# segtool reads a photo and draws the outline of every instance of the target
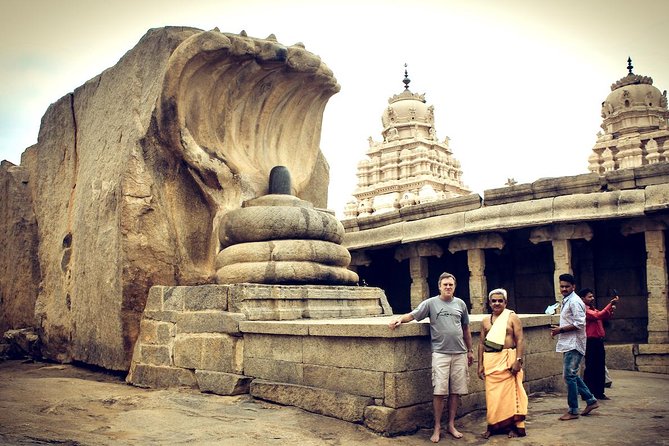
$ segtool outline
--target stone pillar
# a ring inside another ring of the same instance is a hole
[[[573,274],[572,263],[572,252],[570,240],[579,239],[591,240],[593,235],[591,227],[585,223],[578,223],[576,224],[568,224],[539,227],[532,230],[530,236],[530,241],[534,244],[542,242],[551,241],[553,249],[554,269],[554,290],[556,302],[562,302],[562,297],[559,287],[559,275],[566,273]]]
[[[564,239],[560,240],[552,240],[554,267],[554,289],[556,292],[556,301],[561,303],[562,297],[559,286],[559,275],[566,273],[573,274],[571,263],[572,258],[571,243],[569,239]]]
[[[482,249],[471,249],[467,251],[468,259],[468,264],[470,275],[469,279],[470,299],[472,307],[471,310],[472,314],[480,314],[484,313],[485,305],[485,300],[487,297],[487,282],[485,274],[485,251]]]
[[[471,236],[462,236],[453,238],[449,243],[449,251],[453,253],[467,249],[468,259],[468,268],[470,273],[469,282],[471,309],[472,314],[479,314],[483,313],[485,307],[484,303],[487,298],[487,280],[485,274],[485,249],[502,249],[505,243],[501,235],[494,233]]]
[[[421,302],[429,297],[429,285],[427,280],[428,274],[428,265],[427,258],[419,256],[415,256],[409,258],[410,264],[410,273],[412,282],[411,283],[410,295],[411,309],[416,308]]]
[[[409,266],[411,279],[410,298],[410,303],[412,310],[421,302],[429,297],[429,285],[427,280],[429,271],[427,257],[432,256],[441,257],[443,250],[436,243],[427,243],[424,242],[420,243],[404,245],[397,248],[395,252],[395,259],[399,262],[408,258],[410,262]]]
[[[669,293],[668,276],[668,272],[665,251],[665,233],[661,230],[650,230],[645,232],[645,241],[647,254],[646,267],[648,294],[648,343],[669,343],[669,313],[668,308],[669,302],[668,291]]]
[[[638,218],[626,222],[621,228],[621,233],[625,236],[644,231],[647,256],[646,261],[646,277],[648,297],[647,307],[648,317],[648,344],[664,344],[669,343],[669,297],[668,270],[665,253],[667,220],[644,218]]]

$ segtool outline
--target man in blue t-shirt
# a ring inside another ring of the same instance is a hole
[[[419,321],[427,317],[430,319],[430,326],[432,357],[432,371],[434,422],[434,429],[431,441],[436,443],[440,440],[441,421],[444,405],[444,397],[448,394],[448,406],[449,418],[447,432],[457,439],[463,436],[455,427],[454,423],[460,395],[468,393],[468,367],[472,365],[473,359],[472,339],[469,324],[468,310],[464,301],[454,296],[456,280],[452,274],[444,272],[440,276],[438,282],[440,294],[423,301],[411,312],[391,321],[388,325],[392,330],[404,323],[414,320]]]

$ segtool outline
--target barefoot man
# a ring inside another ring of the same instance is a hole
[[[493,313],[489,317],[483,318],[478,351],[478,378],[485,380],[487,419],[487,429],[482,435],[485,439],[496,433],[505,433],[511,438],[526,435],[525,426],[528,404],[528,398],[523,386],[523,365],[524,343],[522,325],[516,313],[506,308],[507,304],[507,291],[501,288],[490,291],[488,300]]]
[[[440,440],[441,426],[441,419],[444,407],[444,399],[448,394],[448,423],[447,432],[457,439],[463,436],[455,427],[454,423],[460,395],[468,393],[468,368],[473,362],[472,340],[469,325],[468,309],[464,301],[454,296],[456,280],[451,273],[442,273],[438,281],[439,295],[423,301],[411,312],[391,321],[388,325],[392,330],[404,323],[429,317],[430,325],[432,356],[432,371],[434,422],[434,430],[430,440],[435,443]]]

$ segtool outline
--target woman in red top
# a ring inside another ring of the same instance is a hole
[[[604,309],[600,311],[596,309],[592,290],[588,288],[584,288],[577,293],[585,303],[586,307],[586,333],[587,339],[585,361],[585,369],[583,379],[586,384],[594,396],[599,400],[603,400],[610,399],[604,394],[605,374],[605,351],[603,339],[605,335],[605,332],[602,321],[610,319],[613,315],[615,306],[619,299],[618,295],[614,296]]]

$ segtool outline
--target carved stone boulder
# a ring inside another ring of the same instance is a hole
[[[20,168],[31,190],[31,204],[35,222],[29,229],[37,234],[36,255],[30,253],[30,246],[14,243],[31,262],[22,279],[31,290],[36,319],[45,357],[61,361],[79,361],[115,370],[128,370],[149,288],[154,285],[195,285],[214,282],[216,255],[219,249],[218,226],[227,213],[241,207],[242,202],[267,194],[267,178],[272,167],[281,164],[293,171],[292,194],[319,207],[326,207],[329,168],[319,147],[322,116],[327,100],[340,89],[330,70],[301,44],[284,46],[273,35],[263,39],[234,34],[180,27],[151,29],[119,62],[50,106],[43,118],[37,143],[24,152]],[[1,222],[15,219],[17,212],[28,212],[28,202],[21,211],[2,206]],[[2,282],[3,310],[15,308],[7,305],[12,287]],[[10,253],[4,251],[0,265],[7,265]]]

